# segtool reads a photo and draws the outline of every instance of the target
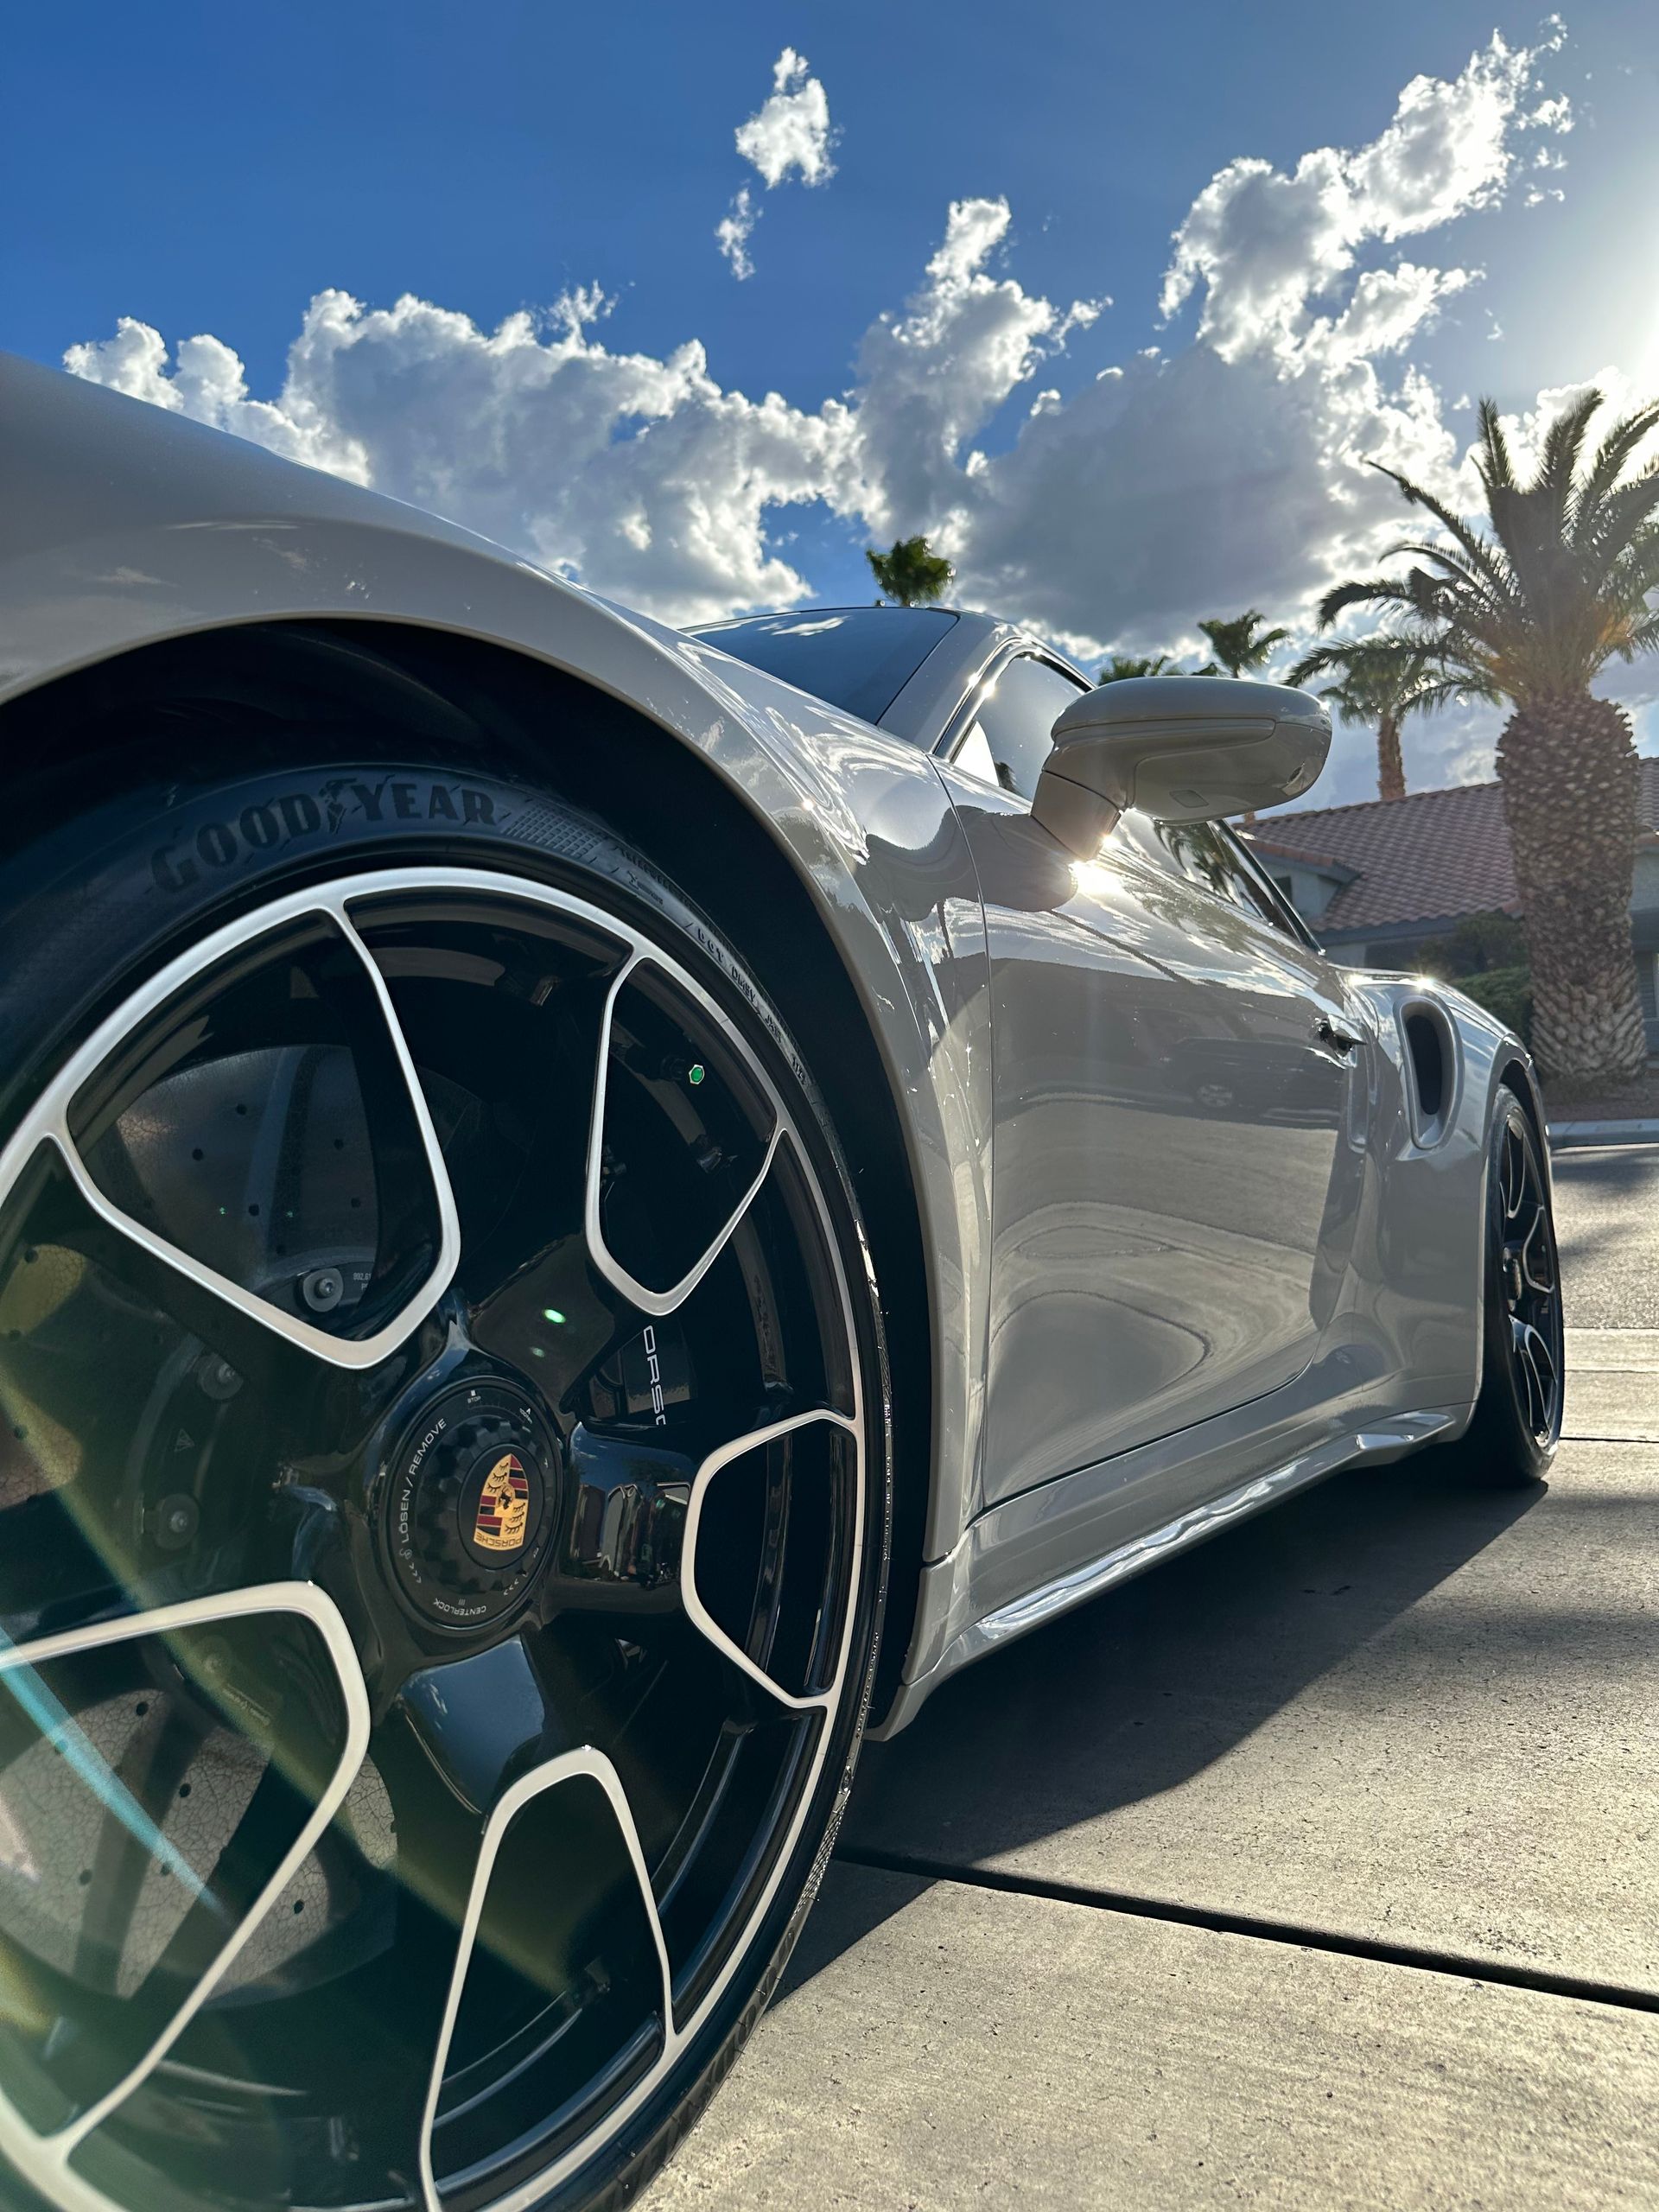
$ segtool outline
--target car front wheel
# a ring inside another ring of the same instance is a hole
[[[198,771],[60,824],[0,878],[8,928],[0,1196],[0,2142],[16,2201],[67,2207],[516,2209],[631,2195],[689,2122],[765,2002],[816,1886],[848,1789],[874,1667],[889,1513],[885,1371],[874,1283],[848,1180],[818,1090],[746,965],[648,861],[555,798],[476,771],[289,732],[272,766]]]

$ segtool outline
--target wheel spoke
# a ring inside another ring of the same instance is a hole
[[[697,1463],[688,1453],[645,1442],[641,1438],[603,1433],[579,1425],[569,1441],[569,1471],[575,1493],[569,1510],[567,1541],[556,1570],[578,1586],[572,1593],[579,1603],[586,1596],[608,1611],[663,1611],[677,1606],[686,1518],[697,1473]]]
[[[712,1613],[698,1586],[697,1557],[699,1538],[715,1481],[723,1470],[767,1446],[815,1427],[828,1426],[856,1438],[857,1424],[847,1416],[824,1408],[798,1414],[739,1437],[708,1455],[698,1468],[687,1504],[681,1564],[681,1593],[686,1613],[696,1628],[746,1676],[790,1711],[804,1712],[830,1707],[839,1690],[845,1649],[845,1630],[835,1641],[832,1677],[823,1688],[801,1694],[786,1691]],[[849,1535],[855,1553],[861,1536],[861,1486],[854,1483],[855,1522]]]
[[[36,1265],[35,1255],[44,1247],[62,1268],[66,1262],[82,1275],[86,1264],[159,1316],[165,1316],[223,1360],[238,1378],[268,1389],[292,1389],[312,1349],[285,1331],[283,1317],[241,1295],[228,1299],[222,1284],[164,1240],[151,1235],[111,1205],[90,1176],[72,1142],[49,1133],[11,1188],[16,1214],[2,1246],[10,1267]]]
[[[44,1141],[56,1149],[86,1205],[105,1224],[231,1311],[332,1366],[365,1370],[389,1356],[433,1306],[456,1268],[460,1232],[442,1151],[387,987],[340,902],[308,893],[264,910],[254,931],[232,925],[170,963],[74,1054],[0,1156],[0,1193],[9,1192]],[[309,1270],[283,1257],[306,1233],[308,1214],[324,1228],[331,1251]],[[334,1186],[354,1162],[365,1188],[349,1198]],[[345,1130],[324,1150],[321,1128],[332,1116]],[[239,1083],[260,1100],[260,1113],[233,1094]],[[304,1150],[295,1152],[295,1116],[303,1116]]]
[[[1503,1152],[1502,1189],[1505,1220],[1513,1220],[1518,1213],[1525,1194],[1526,1182],[1526,1160],[1520,1140],[1514,1128],[1506,1131]]]
[[[513,1827],[535,1801],[556,1789],[585,1781],[602,1790],[625,1853],[649,1936],[656,1971],[660,2044],[667,2044],[674,2034],[670,1967],[662,1927],[633,1817],[620,1779],[610,1760],[589,1745],[567,1751],[521,1777],[496,1804],[486,1824],[460,1936],[457,1954],[429,2084],[421,2128],[420,2171],[427,2212],[442,2212],[434,2162],[434,2140],[445,2078],[496,1867]]]
[[[466,1811],[481,1817],[499,1801],[515,1768],[565,1750],[558,1716],[529,1656],[524,1637],[514,1637],[471,1655],[419,1670],[404,1684],[397,1707],[446,1791]]]
[[[1547,1434],[1553,1422],[1555,1395],[1559,1382],[1556,1362],[1548,1344],[1541,1331],[1529,1325],[1525,1329],[1522,1349],[1535,1398],[1537,1434]]]
[[[656,966],[645,954],[636,951],[618,973],[607,994],[602,1022],[589,1133],[585,1189],[584,1228],[592,1262],[608,1282],[640,1312],[657,1319],[673,1313],[687,1299],[718,1259],[765,1184],[779,1145],[782,1125],[773,1113],[758,1168],[695,1260],[666,1287],[653,1290],[621,1262],[612,1251],[603,1221],[607,1112],[611,1089],[609,1071],[618,1002],[626,985]]]
[[[1517,1257],[1522,1280],[1529,1288],[1541,1296],[1552,1296],[1556,1288],[1548,1214],[1540,1202],[1531,1224],[1521,1243]]]
[[[1535,1436],[1546,1438],[1553,1429],[1559,1373],[1554,1352],[1542,1333],[1529,1323],[1517,1319],[1512,1325],[1516,1361],[1527,1400],[1529,1421]]]
[[[24,1168],[0,1217],[0,1629],[21,1643],[47,1627],[311,1573],[323,1522],[340,1535],[338,1499],[314,1485],[309,1470],[348,1463],[353,1440],[372,1427],[378,1394],[419,1366],[425,1332],[383,1369],[350,1378],[236,1307],[97,1209],[61,1150],[47,1141]]]
[[[292,1583],[261,1586],[163,1608],[0,1648],[0,1686],[11,1691],[20,1708],[127,1837],[186,1887],[196,1904],[203,1904],[207,1885],[118,1777],[109,1770],[39,1672],[54,1663],[110,1653],[140,1638],[162,1639],[173,1646],[195,1632],[270,1616],[294,1616],[307,1623],[321,1640],[340,1700],[343,1724],[336,1764],[301,1826],[247,1907],[219,1940],[189,1991],[112,2083],[54,2126],[35,2125],[9,2094],[0,2092],[0,2143],[22,2173],[51,2195],[81,2145],[151,2075],[223,1980],[340,1810],[363,1762],[369,1735],[369,1701],[346,1624],[330,1599],[313,1585]]]
[[[1544,1380],[1540,1374],[1531,1343],[1531,1332],[1524,1332],[1520,1341],[1520,1361],[1526,1384],[1526,1414],[1533,1426],[1533,1435],[1541,1435],[1546,1421],[1546,1399],[1544,1395]]]

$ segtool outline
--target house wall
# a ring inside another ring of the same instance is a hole
[[[1416,969],[1422,947],[1447,935],[1456,923],[1444,918],[1428,925],[1368,937],[1354,933],[1334,932],[1321,935],[1321,943],[1329,957],[1342,965],[1410,973]]]
[[[1631,907],[1633,917],[1647,912],[1659,913],[1659,846],[1649,847],[1638,847],[1635,859]]]
[[[1281,855],[1259,855],[1268,874],[1302,918],[1313,925],[1325,911],[1344,880],[1352,880],[1351,873],[1340,879]]]
[[[1638,846],[1635,862],[1631,911],[1638,988],[1641,997],[1649,1053],[1659,1054],[1659,847]]]
[[[1638,855],[1631,911],[1632,935],[1636,974],[1649,1054],[1659,1058],[1659,850]],[[1446,934],[1453,924],[1444,919],[1424,930],[1370,938],[1335,932],[1321,939],[1327,955],[1339,965],[1411,973],[1424,945]]]

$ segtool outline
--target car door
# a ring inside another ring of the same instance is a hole
[[[1362,1155],[1354,1144],[1358,1028],[1338,973],[1304,940],[1230,833],[1217,824],[1158,825],[1130,814],[1089,861],[1076,861],[1029,817],[1053,719],[1080,688],[1059,666],[1032,653],[1007,663],[980,698],[946,773],[976,861],[988,923],[996,1114],[993,1166],[993,1268],[982,1492],[986,1503],[1274,1392],[1309,1365],[1332,1306],[1353,1224]]]

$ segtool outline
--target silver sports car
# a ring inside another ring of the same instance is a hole
[[[1259,683],[1159,678],[1096,689],[1019,625],[927,607],[793,611],[681,633],[594,598],[454,527],[109,392],[17,361],[0,365],[0,727],[5,747],[0,1055],[0,2198],[68,2212],[275,2206],[489,2212],[626,2202],[696,2115],[768,1998],[830,1852],[863,1734],[896,1730],[966,1662],[1332,1470],[1462,1437],[1453,1471],[1526,1482],[1548,1465],[1560,1424],[1563,1346],[1539,1093],[1519,1040],[1451,989],[1332,966],[1224,819],[1305,791],[1329,742],[1318,701]]]

